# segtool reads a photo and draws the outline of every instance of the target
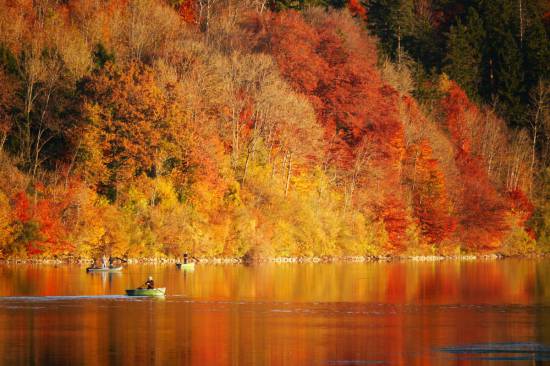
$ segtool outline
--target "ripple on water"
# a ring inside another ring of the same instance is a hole
[[[86,300],[113,300],[118,301],[122,300],[131,301],[138,301],[143,299],[140,297],[130,297],[123,295],[81,295],[77,296],[14,296],[0,297],[0,306],[6,307],[7,306],[11,306],[15,303],[38,303],[57,302],[64,301],[70,302]]]
[[[456,355],[457,359],[462,360],[507,361],[550,361],[550,346],[534,342],[504,342],[502,343],[484,343],[465,345],[449,346],[438,349],[441,352]]]

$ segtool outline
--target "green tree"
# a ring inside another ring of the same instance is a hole
[[[526,30],[524,42],[524,48],[525,80],[530,89],[537,84],[539,79],[548,79],[550,76],[549,68],[550,52],[550,47],[547,33],[540,17],[534,17],[530,25]]]
[[[416,23],[414,11],[414,5],[412,0],[373,0],[368,3],[368,12],[369,26],[372,32],[376,34],[381,40],[380,46],[384,52],[395,60],[400,61],[403,54],[403,50],[410,38],[414,33]]]
[[[497,109],[514,125],[521,126],[526,107],[522,103],[522,96],[525,92],[524,75],[522,67],[522,61],[518,46],[510,31],[503,33],[501,43],[504,47],[499,47],[495,50],[494,67],[494,90],[493,95],[497,97],[499,102]]]
[[[475,9],[471,9],[465,24],[460,21],[455,25],[451,27],[448,36],[448,50],[444,60],[445,64],[443,70],[448,74],[450,78],[458,82],[471,98],[477,99],[481,80],[481,72],[482,52],[485,33],[482,22],[479,15]]]
[[[521,125],[524,111],[521,98],[525,91],[523,80],[524,76],[522,66],[522,59],[518,43],[514,36],[515,28],[515,11],[514,4],[505,0],[480,1],[480,10],[486,32],[486,40],[484,49],[483,72],[483,84],[481,90],[482,95],[486,101],[497,102],[497,110],[513,125]]]

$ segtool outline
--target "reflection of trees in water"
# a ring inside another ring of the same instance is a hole
[[[550,344],[550,316],[540,309],[533,315],[532,305],[550,300],[550,267],[543,262],[524,260],[494,261],[423,263],[407,262],[344,264],[291,264],[246,266],[198,266],[194,273],[177,271],[174,266],[131,266],[122,274],[85,274],[81,268],[65,268],[41,267],[42,273],[31,267],[20,267],[8,276],[34,280],[34,294],[50,293],[60,295],[67,291],[85,294],[119,294],[139,283],[151,272],[158,284],[168,288],[167,300],[147,299],[84,299],[64,304],[72,306],[56,308],[48,303],[44,309],[8,312],[0,306],[0,354],[12,352],[14,343],[26,345],[20,356],[23,363],[34,356],[38,364],[47,357],[62,355],[70,364],[96,365],[115,364],[187,364],[192,365],[239,364],[326,364],[327,360],[355,360],[358,354],[365,359],[385,360],[395,365],[438,364],[433,358],[433,347],[493,341],[530,340]],[[10,281],[0,282],[1,294],[18,292]],[[423,354],[417,350],[429,350]]]
[[[535,324],[537,341],[542,344],[546,345],[550,345],[550,311],[548,310],[548,306],[550,298],[550,261],[544,260],[537,263],[535,286],[535,303],[544,305],[537,307]],[[539,364],[543,363],[536,363]]]
[[[146,352],[149,356],[148,362],[151,366],[156,364],[156,349],[155,345],[156,335],[156,328],[154,322],[154,315],[153,300],[149,299],[147,306],[148,317],[147,328],[146,332],[148,340]]]

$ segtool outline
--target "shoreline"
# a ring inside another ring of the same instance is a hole
[[[538,254],[531,254],[511,256],[507,256],[500,254],[476,254],[445,256],[436,255],[422,256],[424,255],[414,256],[349,256],[327,257],[275,257],[259,258],[252,260],[248,260],[241,258],[225,258],[221,257],[207,258],[198,258],[197,264],[222,265],[230,265],[239,264],[243,265],[260,264],[287,264],[291,263],[295,264],[306,263],[322,264],[337,263],[364,263],[387,262],[431,262],[454,261],[479,261],[513,259],[542,259],[550,256],[547,252]],[[93,263],[91,259],[83,258],[35,258],[33,259],[12,258],[8,259],[0,259],[0,264],[42,264],[59,265],[74,264],[85,265]],[[175,258],[158,258],[131,258],[127,260],[126,264],[157,264],[161,265],[166,264],[175,264],[180,262]]]

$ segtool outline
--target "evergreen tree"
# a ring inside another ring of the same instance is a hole
[[[448,50],[444,60],[445,64],[443,70],[448,74],[450,78],[458,82],[471,98],[477,99],[479,94],[479,89],[481,78],[481,68],[483,44],[485,36],[483,24],[476,10],[472,8],[469,11],[466,24],[464,24],[459,20],[457,24],[451,27],[448,37]]]
[[[494,56],[494,95],[498,100],[497,108],[514,126],[521,126],[524,122],[525,107],[522,103],[522,97],[525,93],[524,75],[522,65],[522,59],[516,42],[510,31],[503,33],[501,42],[498,43],[504,45],[495,49]]]
[[[521,104],[523,95],[525,95],[524,76],[522,65],[522,59],[518,43],[514,36],[513,32],[517,33],[515,25],[515,8],[513,3],[506,0],[483,0],[480,4],[481,14],[486,32],[486,41],[484,47],[482,88],[480,88],[482,97],[488,102],[495,103],[502,116],[506,117],[512,125],[521,125],[525,109]]]
[[[405,47],[412,42],[409,40],[415,35],[415,22],[414,5],[412,0],[373,0],[368,3],[368,12],[369,26],[372,32],[376,34],[381,40],[381,47],[385,54],[389,56],[396,61],[400,61]]]
[[[541,18],[538,16],[534,16],[531,21],[525,32],[524,44],[525,80],[529,88],[530,89],[537,84],[539,79],[547,80],[550,76],[549,70],[550,50],[548,37]]]
[[[404,44],[405,50],[416,60],[420,61],[426,70],[430,70],[434,68],[439,70],[441,66],[441,61],[444,56],[444,48],[445,40],[440,33],[438,29],[434,28],[431,18],[427,18],[428,14],[415,14],[414,19],[413,27],[410,33],[405,35]]]

